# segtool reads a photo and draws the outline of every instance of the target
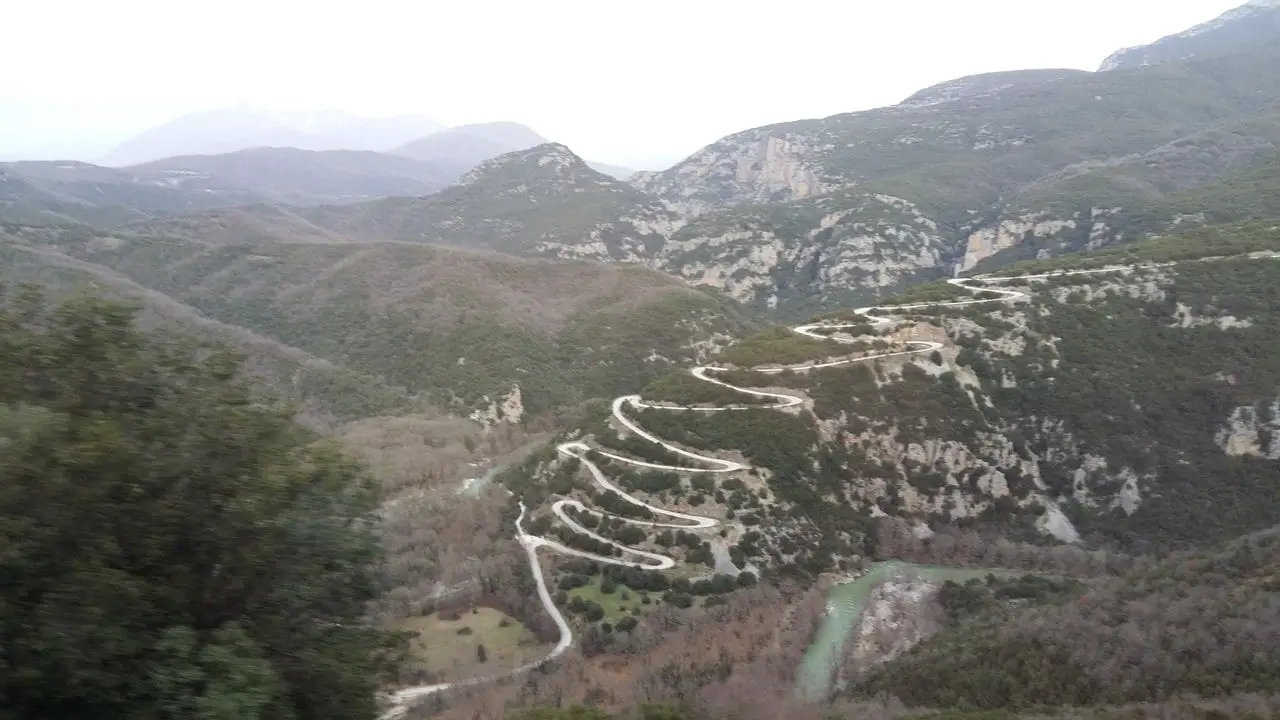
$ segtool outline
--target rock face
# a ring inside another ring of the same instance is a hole
[[[688,216],[694,216],[722,207],[754,202],[766,202],[807,198],[820,194],[830,187],[822,178],[820,165],[814,162],[816,148],[805,134],[791,132],[774,133],[769,127],[740,133],[720,140],[669,171],[658,173],[639,173],[631,179],[632,184],[643,191],[663,197],[673,208]]]
[[[914,282],[994,264],[1096,248],[1174,223],[1173,213],[1149,214],[1152,205],[1224,179],[1266,157],[1280,139],[1280,122],[1271,114],[1257,114],[1280,99],[1280,83],[1268,68],[1280,62],[1280,51],[1265,49],[1205,59],[1201,78],[1189,81],[1183,72],[1148,66],[1129,73],[1089,73],[1066,70],[1023,71],[966,77],[919,91],[897,106],[753,129],[720,139],[669,170],[633,177],[634,187],[659,198],[686,223],[650,264],[723,289],[738,298],[783,312],[872,298]],[[1209,97],[1217,98],[1209,119],[1196,110]],[[1161,222],[1165,225],[1131,228],[1131,218]],[[1244,77],[1251,85],[1245,95],[1230,86]],[[1251,6],[1245,14],[1256,18],[1272,9]]]
[[[469,172],[457,185],[428,198],[324,209],[306,215],[323,229],[378,239],[413,240],[482,247],[520,254],[643,264],[727,292],[735,298],[788,317],[892,294],[908,285],[960,272],[1098,247],[1169,227],[1196,214],[1151,210],[1185,193],[1223,182],[1280,148],[1280,119],[1272,110],[1280,100],[1280,42],[1228,55],[1191,59],[1191,68],[1155,65],[1102,74],[1053,69],[997,73],[961,78],[920,91],[895,106],[749,129],[720,139],[666,171],[638,173],[625,183],[597,172],[562,145],[549,143],[501,156]],[[1234,26],[1256,27],[1276,9],[1272,3],[1250,5],[1193,37],[1204,38]]]
[[[980,229],[969,236],[963,256],[957,264],[956,271],[961,272],[970,270],[980,262],[1002,251],[1020,245],[1028,235],[1038,238],[1046,238],[1076,227],[1076,221],[1070,220],[1048,219],[1045,215],[1039,214],[1001,220],[997,224]]]
[[[852,644],[842,669],[842,675],[858,676],[875,666],[888,662],[901,655],[942,629],[944,620],[933,601],[937,593],[937,586],[920,580],[903,579],[887,582],[872,591],[854,634]]]
[[[495,424],[503,422],[517,424],[523,419],[525,412],[519,384],[514,384],[509,393],[498,401],[491,401],[486,395],[481,401],[489,404],[472,412],[469,418],[487,428]]]
[[[695,220],[675,234],[660,250],[657,265],[696,283],[715,287],[744,302],[784,311],[793,307],[832,306],[878,296],[884,291],[934,277],[949,249],[936,224],[913,204],[900,198],[848,191],[786,206],[769,213],[744,208],[729,222],[724,214]]]
[[[1280,400],[1269,403],[1262,403],[1258,406],[1245,406],[1236,408],[1232,413],[1227,424],[1216,436],[1216,440],[1226,454],[1233,456],[1250,456],[1273,460],[1280,459]]]

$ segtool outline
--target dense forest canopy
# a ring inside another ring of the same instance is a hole
[[[282,410],[254,403],[237,377],[238,361],[222,352],[194,348],[174,339],[146,336],[135,328],[133,309],[83,295],[54,306],[32,288],[0,290],[0,637],[0,716],[7,718],[150,718],[346,720],[374,717],[379,673],[393,665],[400,639],[362,623],[366,604],[377,595],[381,550],[375,519],[376,491],[368,476],[325,444],[312,443]]]

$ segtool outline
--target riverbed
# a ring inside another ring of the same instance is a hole
[[[904,581],[919,580],[932,583],[942,583],[947,581],[964,582],[972,578],[983,578],[992,573],[1007,575],[1007,571],[922,565],[898,561],[888,561],[873,564],[869,570],[855,580],[837,585],[827,593],[827,612],[797,671],[797,692],[804,698],[818,703],[829,696],[834,679],[847,651],[848,644],[858,624],[868,599],[875,588],[890,580]]]

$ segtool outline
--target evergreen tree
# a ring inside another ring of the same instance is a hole
[[[285,411],[255,403],[239,378],[239,360],[224,353],[139,333],[131,308],[83,296],[51,308],[36,290],[0,290],[0,633],[0,704],[6,718],[194,718],[201,720],[284,718],[303,720],[374,718],[377,681],[404,649],[403,636],[369,628],[362,618],[367,603],[378,595],[377,566],[381,553],[375,515],[376,492],[368,477],[326,444],[311,442]]]

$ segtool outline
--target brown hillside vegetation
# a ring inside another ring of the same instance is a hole
[[[795,701],[787,690],[794,681],[794,669],[810,639],[824,606],[821,587],[803,591],[763,585],[731,595],[725,605],[685,613],[666,606],[654,611],[637,628],[614,633],[615,654],[593,655],[594,632],[588,631],[581,641],[586,657],[576,651],[546,669],[503,683],[454,693],[424,702],[410,713],[409,718],[437,717],[446,720],[513,717],[510,707],[561,706],[582,703],[615,708],[635,707],[647,703],[669,703],[696,709],[714,718],[792,718],[806,720],[821,718],[821,709]]]

